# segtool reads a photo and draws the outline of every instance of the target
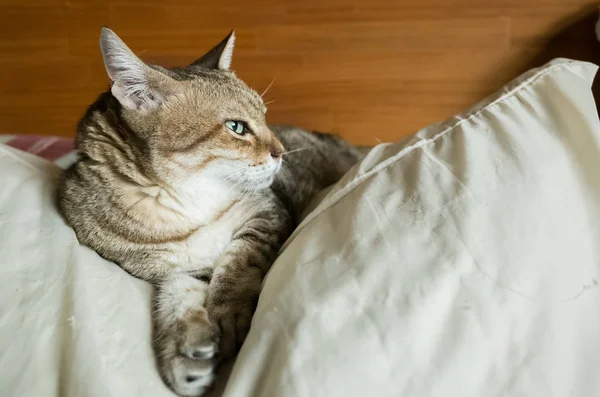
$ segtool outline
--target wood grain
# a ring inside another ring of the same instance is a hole
[[[235,27],[238,38],[233,67],[251,86],[261,92],[275,79],[265,98],[270,122],[295,124],[324,131],[335,131],[357,143],[371,144],[398,139],[466,108],[530,67],[538,66],[556,55],[600,62],[600,46],[595,42],[593,28],[597,13],[597,2],[589,0],[455,0],[450,2],[437,0],[228,0],[209,2],[188,0],[0,0],[0,133],[17,133],[73,135],[76,123],[89,104],[108,84],[98,46],[100,26],[111,26],[144,60],[169,66],[185,64],[194,60]]]

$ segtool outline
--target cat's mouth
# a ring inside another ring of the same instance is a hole
[[[245,178],[250,188],[257,189],[263,189],[269,187],[273,182],[277,173],[280,171],[282,164],[281,158],[276,160],[273,159],[260,166],[252,166],[248,167],[245,174]]]

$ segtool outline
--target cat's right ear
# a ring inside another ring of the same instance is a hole
[[[191,66],[196,66],[208,69],[212,69],[229,70],[231,64],[233,51],[236,37],[234,31],[231,31],[223,40],[203,56],[192,63]]]
[[[178,92],[178,83],[167,75],[150,67],[140,60],[112,30],[103,27],[101,32],[100,45],[107,73],[112,81],[111,93],[124,107],[145,112],[156,108],[162,104],[167,97]]]

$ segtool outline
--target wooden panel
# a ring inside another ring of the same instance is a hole
[[[44,57],[65,57],[68,53],[68,45],[66,17],[66,10],[62,7],[0,7],[0,59],[17,60],[21,58]]]
[[[73,135],[76,123],[89,104],[108,84],[98,46],[100,26],[110,26],[145,60],[167,66],[182,65],[194,60],[235,27],[238,37],[233,66],[240,76],[261,93],[275,79],[265,96],[269,108],[268,117],[271,122],[299,124],[314,129],[336,131],[358,143],[374,143],[378,140],[395,140],[464,109],[483,98],[523,71],[558,55],[600,62],[600,46],[594,39],[593,30],[598,4],[591,0],[455,0],[450,2],[438,0],[227,0],[216,2],[190,0],[0,0],[0,133],[24,133]]]

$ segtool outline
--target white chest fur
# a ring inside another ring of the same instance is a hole
[[[181,270],[186,271],[198,270],[207,267],[213,268],[218,264],[218,260],[225,251],[232,240],[234,234],[255,212],[254,206],[245,202],[240,202],[235,204],[218,219],[215,221],[200,227],[184,241],[175,244],[174,249],[175,256],[174,261]]]
[[[188,183],[179,185],[178,194],[158,187],[146,188],[143,192],[147,198],[144,202],[132,194],[131,201],[140,209],[137,213],[141,221],[146,223],[146,227],[156,230],[161,230],[167,236],[185,235],[189,231],[193,231],[186,238],[166,243],[160,249],[170,253],[167,259],[172,267],[185,271],[193,271],[208,267],[214,268],[223,254],[231,243],[234,233],[260,210],[260,203],[265,201],[260,190],[252,193],[237,191],[208,179],[190,179]]]

